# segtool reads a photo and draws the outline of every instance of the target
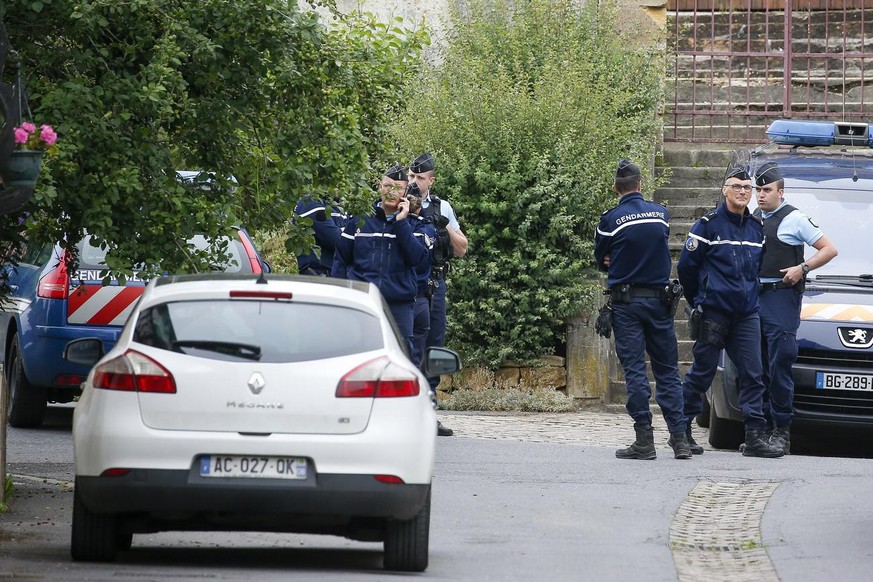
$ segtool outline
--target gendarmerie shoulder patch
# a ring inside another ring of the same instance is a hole
[[[689,236],[685,243],[685,249],[690,252],[695,251],[698,247],[698,240],[690,236]]]
[[[707,222],[713,218],[718,214],[716,210],[713,210],[701,217],[701,221]]]

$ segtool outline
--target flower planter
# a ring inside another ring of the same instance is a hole
[[[41,169],[41,165],[43,152],[36,150],[13,150],[8,160],[4,163],[0,164],[0,177],[5,188],[34,188]]]

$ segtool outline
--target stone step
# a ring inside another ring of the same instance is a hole
[[[671,230],[675,230],[680,227],[692,224],[702,216],[713,209],[714,205],[700,205],[682,206],[666,205],[669,210],[670,216]]]
[[[717,167],[726,168],[730,154],[737,146],[730,144],[708,144],[670,143],[664,146],[659,156],[663,165],[674,168],[685,167]]]
[[[684,188],[715,188],[721,184],[725,174],[729,159],[729,156],[725,156],[724,164],[714,167],[691,167],[683,166],[673,167],[668,170],[656,168],[656,176],[660,176],[667,172],[669,175],[669,187],[673,189]]]
[[[654,199],[660,203],[670,206],[689,206],[714,207],[720,196],[721,191],[719,178],[714,184],[710,182],[706,187],[684,187],[680,188],[668,187],[659,188],[654,194]]]

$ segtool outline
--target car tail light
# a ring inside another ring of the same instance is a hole
[[[58,385],[77,385],[81,384],[84,380],[83,376],[77,375],[62,374],[55,377],[54,383]]]
[[[122,468],[112,468],[105,470],[101,473],[100,477],[117,477],[126,475],[130,473],[132,469]]]
[[[382,356],[358,366],[341,378],[336,390],[336,397],[400,397],[417,396],[420,392],[420,385],[417,375],[391,361],[388,357]]]
[[[250,262],[251,267],[254,274],[261,274],[263,270],[261,262],[253,245],[246,234],[242,231],[237,231]]]
[[[39,280],[37,291],[37,296],[42,298],[55,299],[67,299],[69,290],[69,277],[66,266],[66,250],[61,255],[58,264],[49,272]]]
[[[404,483],[403,479],[397,476],[393,475],[384,475],[378,474],[380,475],[374,475],[375,479],[380,482],[390,484],[402,484]]]
[[[95,367],[93,383],[96,388],[111,390],[157,393],[176,393],[176,387],[172,374],[153,359],[133,350],[129,350],[124,354]]]
[[[230,298],[247,299],[262,299],[289,300],[293,298],[293,294],[290,292],[255,291],[231,290],[229,293]]]

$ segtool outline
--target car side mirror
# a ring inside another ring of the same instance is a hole
[[[65,347],[63,356],[64,360],[73,363],[93,366],[104,354],[103,342],[99,339],[93,338],[84,338],[70,341]]]
[[[426,376],[438,376],[448,374],[452,374],[461,370],[462,368],[460,357],[457,353],[449,349],[436,347],[432,347],[427,349],[423,367],[423,371]]]

